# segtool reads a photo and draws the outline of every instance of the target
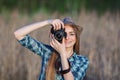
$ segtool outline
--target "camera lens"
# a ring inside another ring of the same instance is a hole
[[[54,30],[52,26],[51,31],[51,33],[54,34],[55,39],[61,43],[62,43],[63,36],[64,37],[66,38],[67,34],[66,35],[65,29],[62,28],[58,30]]]
[[[64,37],[62,32],[56,32],[54,35],[57,41],[58,40],[60,42],[61,42],[63,37]]]

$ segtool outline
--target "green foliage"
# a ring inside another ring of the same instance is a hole
[[[104,13],[105,11],[109,11],[115,13],[113,12],[120,11],[120,0],[86,0],[85,7],[86,9],[90,11],[91,10],[95,10],[100,13]]]
[[[64,13],[69,12],[67,13],[72,12],[80,12],[81,8],[85,8],[88,11],[96,10],[97,12],[102,13],[108,10],[112,12],[120,11],[120,0],[62,0],[64,1],[60,0],[1,0],[0,3],[0,12],[4,10],[8,10],[10,11],[14,9],[18,9],[21,13],[22,12],[32,13],[41,9],[42,8],[43,8],[49,11],[49,12],[53,12],[55,11]]]

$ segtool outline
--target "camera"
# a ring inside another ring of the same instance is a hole
[[[54,30],[53,26],[51,29],[51,33],[54,35],[55,39],[61,43],[62,43],[63,36],[64,37],[66,38],[67,35],[64,28],[60,27],[62,28],[58,30]]]

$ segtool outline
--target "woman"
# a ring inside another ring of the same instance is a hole
[[[29,49],[40,56],[41,56],[42,60],[41,72],[39,78],[39,80],[83,80],[84,77],[87,69],[88,67],[89,62],[87,58],[85,56],[79,55],[79,43],[80,35],[82,31],[82,27],[81,27],[77,25],[69,18],[66,18],[62,20],[58,19],[51,20],[47,20],[40,22],[35,23],[30,25],[24,26],[25,27],[19,29],[14,32],[14,34],[16,38],[19,42],[21,44],[25,47]],[[55,34],[51,33],[50,34],[50,45],[46,44],[45,44],[34,39],[28,35],[29,33],[33,31],[41,28],[46,26],[50,26],[52,25],[54,31],[60,30],[61,28],[66,30],[65,31],[66,36],[63,37],[61,42],[60,42],[55,38]]]

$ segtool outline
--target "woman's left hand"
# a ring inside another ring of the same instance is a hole
[[[55,38],[53,34],[50,34],[50,44],[60,55],[64,53],[64,55],[66,50],[65,45],[65,40],[64,42],[65,38],[63,38],[62,43],[58,42]]]

